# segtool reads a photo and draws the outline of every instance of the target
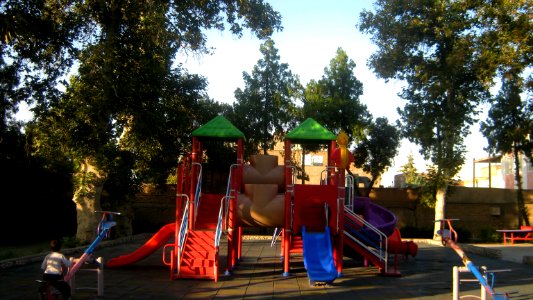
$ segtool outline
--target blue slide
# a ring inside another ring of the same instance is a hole
[[[333,280],[337,278],[337,271],[333,257],[331,240],[329,227],[327,225],[324,232],[306,232],[305,226],[302,226],[303,249],[304,265],[307,271],[310,282],[311,285],[330,284]]]

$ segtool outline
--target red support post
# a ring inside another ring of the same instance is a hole
[[[189,206],[189,229],[193,229],[194,221],[194,216],[195,208],[194,210],[195,194],[195,190],[198,183],[197,180],[197,175],[196,168],[197,170],[196,164],[201,156],[201,152],[200,145],[197,138],[193,136],[192,141],[191,163],[190,184],[189,197],[190,201]]]
[[[334,253],[334,258],[336,262],[337,272],[340,277],[343,271],[343,249],[344,227],[344,207],[345,185],[345,178],[344,169],[339,169],[338,184],[337,212],[338,216],[338,231],[336,234],[337,238],[337,242]]]
[[[292,181],[291,154],[291,140],[285,140],[285,150],[284,154],[285,164],[285,190],[284,221],[283,238],[283,242],[282,249],[283,247],[284,267],[284,271],[283,276],[290,276],[290,246],[292,231],[291,217],[292,211],[291,207],[292,205],[292,190],[294,183]]]

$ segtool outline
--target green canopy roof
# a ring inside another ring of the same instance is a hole
[[[298,142],[315,142],[336,140],[336,135],[322,126],[312,118],[309,118],[302,122],[299,126],[287,133],[286,138],[287,139]]]
[[[219,115],[208,122],[202,126],[198,128],[192,132],[192,136],[201,137],[220,138],[224,139],[231,138],[231,139],[244,138],[244,134],[222,115]]]

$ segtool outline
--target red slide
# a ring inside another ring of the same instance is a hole
[[[117,257],[111,259],[105,264],[108,268],[124,266],[128,265],[133,264],[147,257],[153,253],[161,247],[171,238],[172,238],[175,232],[176,223],[169,223],[161,228],[158,232],[153,235],[145,244],[133,252],[128,254]]]

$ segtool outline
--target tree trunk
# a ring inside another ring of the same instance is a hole
[[[370,194],[371,192],[376,179],[373,175],[368,185],[364,188],[365,192],[365,197],[370,197]]]
[[[435,220],[440,220],[444,219],[446,214],[445,213],[446,200],[447,192],[447,186],[445,186],[445,187],[437,189],[436,197],[435,210]],[[441,222],[435,222],[434,227],[434,234],[433,239],[438,240],[440,240],[441,237],[437,233],[441,226]]]
[[[100,217],[93,212],[101,209],[100,202],[101,194],[105,180],[108,177],[103,172],[96,167],[91,158],[87,158],[81,162],[79,168],[75,174],[75,180],[73,201],[75,202],[77,214],[77,226],[76,239],[83,243],[89,243],[93,241],[96,236],[96,229]]]
[[[515,180],[517,187],[516,193],[516,197],[518,212],[518,227],[524,225],[529,226],[529,214],[526,206],[524,201],[522,185],[522,177],[520,173],[521,164],[520,163],[519,153],[516,146],[513,149],[515,168]]]

